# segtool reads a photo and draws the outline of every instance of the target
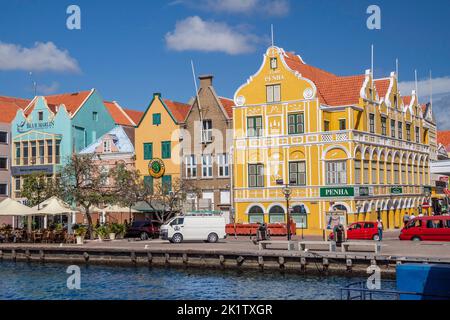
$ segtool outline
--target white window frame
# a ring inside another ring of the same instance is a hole
[[[218,176],[222,178],[226,178],[230,176],[229,174],[230,170],[229,159],[229,155],[225,153],[226,154],[221,154],[217,155],[218,172]]]
[[[185,174],[187,179],[196,178],[197,176],[197,159],[196,155],[189,155],[185,156],[185,170],[186,170]]]
[[[279,102],[281,102],[281,86],[280,84],[276,84],[274,85],[267,85],[266,88],[266,98],[268,103]]]
[[[211,143],[212,141],[212,120],[208,119],[207,120],[203,120],[202,125],[202,143]],[[209,125],[206,125],[207,124]]]
[[[211,154],[206,154],[208,155],[202,155],[202,178],[213,178],[213,163],[212,159],[213,159]]]
[[[326,171],[326,185],[347,185],[347,163],[346,159],[341,161],[328,161],[325,163]]]

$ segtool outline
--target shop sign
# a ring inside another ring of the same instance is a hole
[[[392,193],[390,194],[398,195],[403,194],[403,188],[401,187],[391,187],[390,192]]]
[[[360,197],[364,197],[373,196],[373,187],[355,187],[355,196]]]
[[[150,176],[156,179],[158,179],[162,177],[164,175],[165,171],[165,167],[164,163],[161,159],[157,158],[152,160],[149,162],[148,168]]]
[[[321,188],[320,191],[320,197],[324,198],[341,197],[352,197],[356,194],[354,188],[350,187],[346,187],[344,188]]]
[[[24,133],[28,132],[32,130],[43,130],[50,129],[54,127],[55,123],[54,121],[45,122],[31,123],[27,123],[27,121],[22,121],[21,123],[17,124],[17,131],[20,133]]]

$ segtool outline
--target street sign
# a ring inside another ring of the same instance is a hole
[[[398,195],[403,194],[403,188],[401,187],[391,187],[390,192],[391,190],[391,194]]]
[[[321,188],[320,191],[320,197],[325,198],[345,197],[352,197],[355,195],[355,191],[353,187],[345,187],[341,188]]]

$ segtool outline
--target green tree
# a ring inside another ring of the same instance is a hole
[[[48,178],[44,173],[36,172],[29,175],[25,176],[23,182],[21,190],[21,197],[28,199],[28,205],[32,207],[37,205],[49,198],[53,196],[59,196],[59,183],[57,180]]]
[[[67,201],[74,202],[78,206],[82,208],[88,221],[88,227],[87,234],[90,239],[93,235],[93,225],[91,213],[91,207],[110,202],[112,198],[109,188],[105,188],[108,174],[101,170],[97,163],[95,163],[93,155],[73,155],[68,163],[62,168],[60,181],[62,197]]]

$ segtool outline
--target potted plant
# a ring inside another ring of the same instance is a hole
[[[117,223],[113,223],[108,226],[109,231],[109,236],[110,240],[114,240],[122,234],[123,230],[122,225]]]
[[[74,233],[76,237],[76,241],[77,245],[81,245],[84,243],[84,239],[86,235],[87,231],[87,228],[83,226],[76,226],[78,227],[74,228]]]
[[[96,234],[99,239],[99,241],[103,241],[106,237],[108,234],[108,228],[106,226],[102,225],[100,226],[99,226],[94,229],[94,233]]]

